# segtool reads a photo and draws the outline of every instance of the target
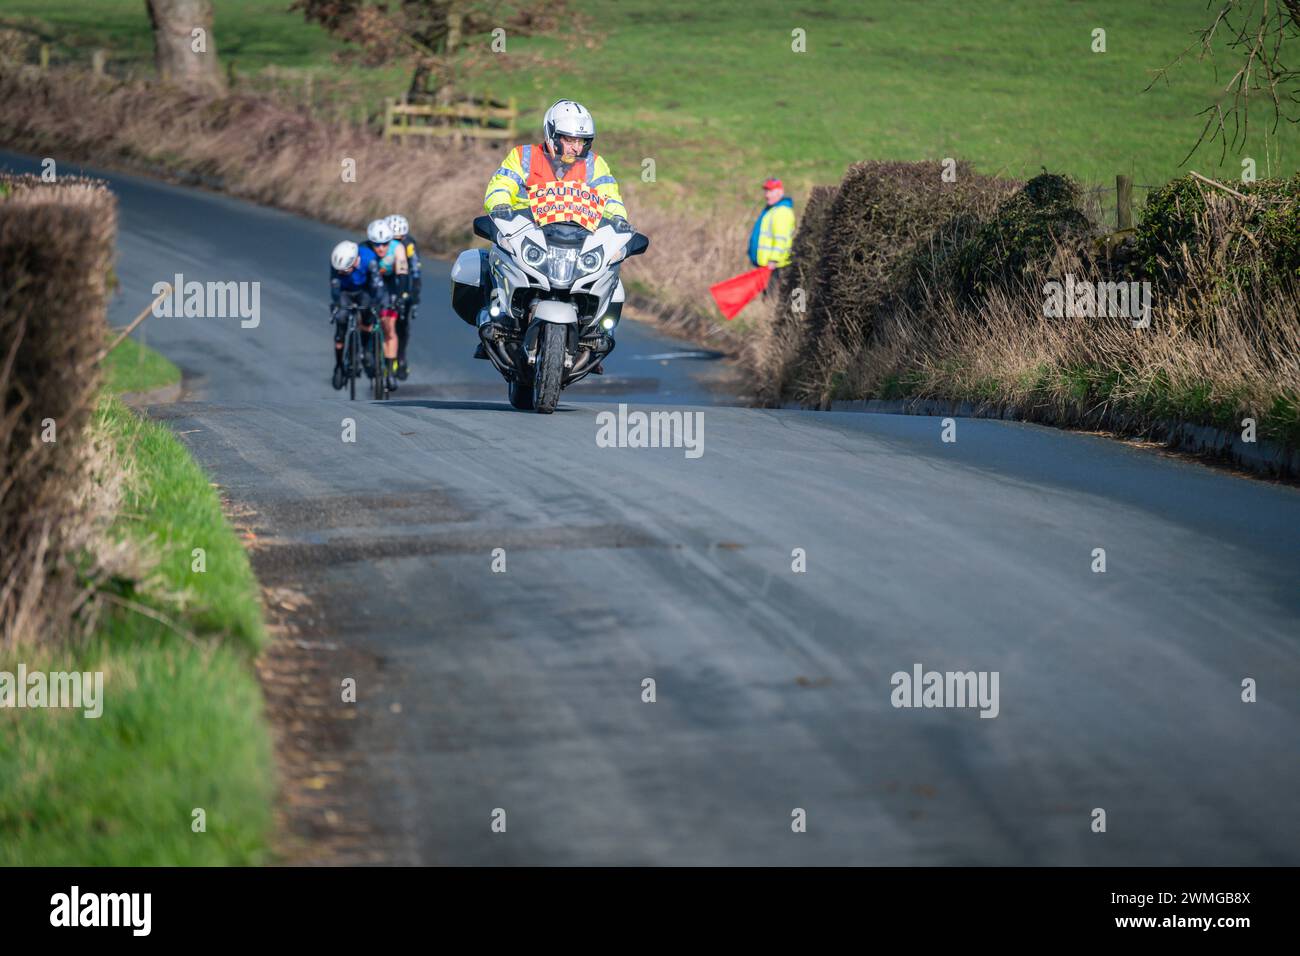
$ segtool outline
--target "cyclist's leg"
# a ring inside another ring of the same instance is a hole
[[[387,370],[391,372],[396,370],[398,358],[398,344],[396,330],[397,319],[398,315],[396,310],[390,307],[381,312],[381,321],[383,333],[383,352]]]
[[[355,293],[348,291],[342,291],[340,300],[334,311],[333,319],[334,333],[335,367],[341,367],[343,362],[343,353],[348,320],[348,312],[357,302]]]
[[[387,372],[396,372],[398,353],[398,340],[396,329],[398,314],[400,287],[404,277],[392,276],[385,278],[389,301],[388,306],[381,311],[380,315],[383,332],[383,353]]]
[[[406,355],[410,329],[410,317],[415,307],[408,299],[399,312],[396,323],[397,357],[399,367],[405,369],[407,364]]]

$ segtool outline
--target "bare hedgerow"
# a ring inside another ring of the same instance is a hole
[[[94,616],[95,591],[86,585],[107,517],[115,504],[118,471],[110,465],[111,450],[92,432],[92,414],[99,387],[98,357],[106,338],[105,313],[115,225],[115,199],[100,183],[68,179],[55,186],[30,177],[0,177],[0,392],[0,645],[62,637],[87,625]]]
[[[824,406],[841,387],[852,359],[871,339],[874,316],[881,305],[897,293],[903,267],[932,243],[939,226],[960,213],[985,213],[1016,190],[1018,183],[977,174],[967,163],[869,161],[851,165],[840,185],[831,191],[814,192],[795,240],[794,265],[783,285],[770,349],[782,359],[770,360],[761,351],[750,353],[776,372],[776,381],[764,387],[763,400],[773,404],[790,397],[814,406]],[[798,313],[791,298],[796,288],[803,291],[805,311]]]
[[[970,401],[998,411],[1010,409],[1021,418],[1072,427],[1103,428],[1127,434],[1150,434],[1171,420],[1187,420],[1235,431],[1245,416],[1259,420],[1261,436],[1294,446],[1300,442],[1300,345],[1297,284],[1219,287],[1212,297],[1191,284],[1154,298],[1149,328],[1136,328],[1122,317],[1045,316],[1043,287],[1070,272],[1083,282],[1105,279],[1096,262],[1079,245],[1060,241],[1043,259],[972,300],[947,287],[931,287],[915,300],[898,299],[878,316],[874,336],[850,358],[846,392],[859,395],[927,397]]]
[[[841,187],[809,205],[774,323],[745,354],[750,373],[771,383],[762,400],[772,403],[794,398],[819,407],[834,398],[926,397],[970,402],[1021,417],[1066,426],[1101,427],[1128,434],[1157,434],[1172,420],[1236,430],[1246,418],[1259,422],[1259,437],[1300,447],[1300,268],[1295,237],[1300,234],[1300,178],[1239,187],[1187,178],[1154,193],[1135,236],[1104,236],[1083,195],[1067,178],[1044,173],[1023,186],[992,179],[945,208],[948,218],[913,218],[930,185],[910,191],[911,174],[862,163],[852,170],[860,213]],[[1113,315],[1065,313],[1046,307],[1046,294],[1068,280],[1082,284],[1148,283],[1149,325]],[[791,309],[794,289],[805,292],[806,313]]]

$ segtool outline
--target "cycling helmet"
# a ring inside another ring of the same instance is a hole
[[[331,254],[331,264],[336,271],[346,271],[357,261],[359,253],[358,245],[351,241],[342,241],[335,246]]]
[[[543,126],[544,142],[554,155],[561,156],[562,150],[559,140],[560,135],[582,137],[585,141],[584,147],[577,157],[582,158],[588,155],[594,142],[596,131],[594,120],[591,113],[579,103],[571,100],[559,100],[548,109],[545,115]]]
[[[388,216],[385,220],[392,232],[394,238],[400,239],[406,236],[409,231],[409,224],[406,217],[396,214]]]
[[[376,219],[369,224],[367,228],[367,235],[368,241],[374,244],[382,244],[390,242],[393,238],[393,233],[391,228],[385,219]]]

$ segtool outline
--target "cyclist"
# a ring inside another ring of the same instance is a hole
[[[397,378],[404,381],[408,378],[409,372],[406,357],[410,331],[410,324],[416,317],[421,291],[421,265],[417,243],[410,234],[408,221],[403,215],[395,214],[387,217],[387,222],[392,230],[394,239],[403,245],[408,264],[409,284],[409,297],[400,303],[398,319],[396,325],[398,348]]]
[[[331,276],[330,280],[335,362],[332,381],[334,389],[341,389],[345,383],[343,360],[344,338],[346,333],[348,312],[353,307],[359,308],[363,358],[368,374],[372,374],[369,345],[375,310],[387,306],[387,292],[381,275],[377,257],[369,246],[358,246],[357,242],[343,241],[335,246],[331,254]]]
[[[397,315],[396,304],[399,300],[409,299],[409,276],[408,263],[404,245],[394,239],[391,229],[386,220],[378,219],[371,222],[367,229],[367,243],[376,257],[380,274],[387,293],[388,303],[379,310],[384,338],[384,367],[382,371],[387,377],[386,384],[389,390],[397,390],[396,378],[398,347],[396,328]]]

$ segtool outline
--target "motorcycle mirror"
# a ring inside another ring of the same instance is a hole
[[[648,237],[640,233],[635,233],[625,248],[625,257],[629,257],[641,254],[645,252],[649,245],[649,241]]]
[[[489,241],[494,241],[495,231],[495,226],[490,216],[486,215],[475,217],[473,224],[473,230],[476,236]]]

